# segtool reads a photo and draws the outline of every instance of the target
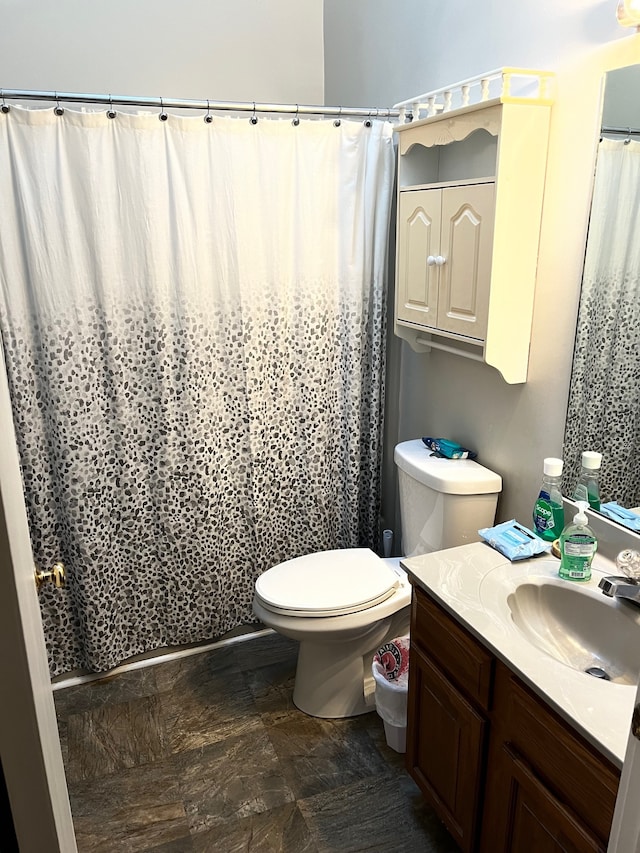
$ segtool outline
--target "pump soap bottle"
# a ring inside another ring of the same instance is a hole
[[[539,494],[534,506],[533,513],[534,530],[538,537],[551,542],[558,538],[564,526],[564,512],[561,491],[561,478],[564,460],[550,457],[544,459],[542,483]]]
[[[572,522],[565,527],[560,537],[561,564],[558,575],[563,579],[575,581],[588,581],[591,577],[591,564],[597,549],[597,541],[595,535],[589,526],[586,511],[589,505],[587,501],[578,501],[577,505],[579,509]]]

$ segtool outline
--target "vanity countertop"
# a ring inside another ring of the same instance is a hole
[[[554,558],[539,558],[513,563],[486,543],[478,542],[438,552],[402,559],[401,563],[413,582],[429,594],[497,656],[617,767],[621,768],[624,760],[631,718],[636,695],[636,686],[603,681],[572,668],[533,646],[520,632],[511,619],[505,619],[492,604],[490,586],[482,583],[493,570],[511,566],[521,575],[529,571],[539,577],[542,572],[556,579],[559,561]],[[597,585],[602,574],[615,574],[615,566],[597,554],[594,560],[592,580],[579,586],[593,588],[600,595]]]

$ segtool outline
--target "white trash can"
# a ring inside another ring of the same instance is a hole
[[[394,639],[380,648],[374,657],[372,664],[372,672],[375,682],[375,700],[377,712],[384,722],[386,741],[389,747],[400,753],[404,753],[406,748],[409,636]]]

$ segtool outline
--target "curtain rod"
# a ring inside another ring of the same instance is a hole
[[[603,133],[610,133],[632,135],[640,135],[640,129],[638,128],[627,127],[611,126],[602,126],[601,131]]]
[[[215,101],[206,99],[186,100],[172,98],[113,95],[49,91],[0,89],[0,98],[3,107],[8,107],[4,100],[25,100],[48,101],[59,103],[76,103],[99,104],[107,106],[130,106],[155,107],[164,112],[165,108],[202,110],[206,112],[215,111],[278,113],[333,116],[337,117],[388,118],[397,118],[401,115],[398,109],[388,108],[338,107],[334,106]]]

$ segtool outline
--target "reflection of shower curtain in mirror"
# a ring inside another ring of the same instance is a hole
[[[614,500],[627,507],[640,506],[640,142],[603,139],[599,147],[579,312],[564,447],[566,493],[571,494],[580,469],[581,451],[588,449],[602,452],[601,491],[603,501]]]
[[[295,127],[290,120],[217,117],[210,125],[195,117],[118,114],[112,121],[103,113],[12,108],[0,121],[0,315],[35,561],[44,568],[61,559],[68,571],[66,589],[43,589],[40,594],[52,675],[80,668],[103,671],[144,650],[213,638],[252,618],[253,583],[261,571],[283,559],[324,548],[377,545],[384,354],[384,274],[393,168],[392,128],[388,122],[304,121]]]

